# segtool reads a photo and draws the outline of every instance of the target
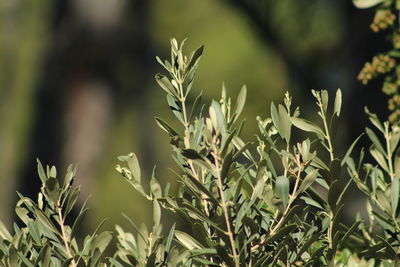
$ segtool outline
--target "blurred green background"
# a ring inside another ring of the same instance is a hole
[[[268,116],[270,101],[279,102],[286,90],[290,91],[297,105],[303,106],[306,113],[311,114],[311,89],[327,89],[333,94],[340,86],[344,95],[344,115],[338,137],[345,145],[361,132],[366,122],[362,109],[364,105],[372,106],[375,112],[385,114],[386,101],[374,83],[363,89],[356,79],[357,73],[364,63],[383,47],[382,36],[370,33],[369,24],[372,20],[372,11],[355,10],[350,1],[311,0],[101,0],[15,0],[0,2],[0,180],[0,219],[10,226],[13,219],[13,207],[16,200],[16,191],[35,198],[40,187],[36,172],[36,158],[40,158],[43,164],[56,165],[61,176],[69,163],[79,163],[77,184],[82,186],[82,200],[91,195],[86,226],[91,229],[103,218],[109,218],[106,228],[112,228],[115,223],[125,225],[121,211],[139,222],[149,223],[151,214],[149,204],[123,181],[114,170],[118,156],[133,151],[138,155],[145,177],[150,177],[153,165],[157,165],[156,176],[163,181],[174,182],[168,137],[156,126],[153,119],[155,115],[168,119],[173,119],[166,104],[165,96],[153,79],[155,73],[163,71],[155,62],[155,56],[169,57],[169,39],[174,37],[180,40],[188,38],[186,52],[204,44],[205,49],[193,91],[203,91],[206,103],[220,96],[222,81],[226,84],[229,94],[235,99],[242,84],[248,85],[248,98],[243,117],[247,118],[245,136],[246,140],[253,140],[256,127],[255,115]]]

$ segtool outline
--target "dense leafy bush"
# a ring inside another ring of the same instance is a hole
[[[312,91],[319,120],[314,121],[303,119],[300,108],[293,105],[291,96],[287,93],[282,104],[270,104],[270,117],[257,117],[259,131],[254,142],[246,142],[240,137],[244,124],[238,120],[245,105],[246,87],[242,88],[235,102],[228,96],[223,85],[221,99],[206,106],[201,102],[201,94],[193,98],[190,94],[203,47],[198,49],[188,57],[183,54],[182,45],[173,39],[170,60],[157,59],[168,75],[156,74],[156,80],[167,96],[167,103],[181,126],[178,130],[160,118],[155,118],[158,125],[169,135],[174,159],[178,167],[176,172],[179,188],[175,191],[168,185],[163,189],[153,173],[148,186],[144,185],[137,157],[134,153],[118,158],[122,163],[115,168],[137,192],[153,203],[153,228],[138,227],[127,217],[135,232],[127,232],[119,226],[115,226],[116,253],[110,257],[102,257],[103,252],[113,239],[110,232],[99,232],[99,228],[81,242],[77,235],[86,207],[82,207],[71,227],[64,222],[74,206],[80,189],[71,187],[76,169],[70,166],[63,181],[58,178],[54,167],[44,169],[38,161],[38,172],[43,185],[36,201],[21,196],[15,211],[21,220],[21,225],[14,224],[13,234],[0,224],[0,261],[2,266],[95,266],[99,265],[122,266],[357,266],[392,266],[398,263],[399,231],[398,211],[400,166],[399,128],[380,122],[376,115],[366,111],[376,131],[366,127],[366,134],[372,142],[369,152],[375,162],[364,162],[364,149],[355,160],[352,156],[359,136],[344,154],[337,153],[334,133],[341,111],[342,95],[339,89],[331,102],[327,91]],[[367,197],[368,220],[362,220],[359,215],[352,225],[346,225],[341,222],[344,205],[344,196],[353,181]],[[162,213],[165,209],[171,211],[181,218],[185,224],[175,224],[169,229],[162,229]]]

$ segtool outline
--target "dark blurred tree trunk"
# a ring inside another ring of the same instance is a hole
[[[98,7],[96,1],[84,0],[70,1],[58,0],[52,34],[54,38],[47,56],[46,72],[42,79],[39,94],[38,118],[36,122],[33,136],[24,175],[24,181],[20,186],[20,191],[29,196],[33,196],[39,188],[34,159],[39,156],[43,164],[53,164],[59,167],[59,174],[63,175],[66,164],[79,163],[77,184],[82,184],[83,199],[93,193],[92,186],[107,139],[113,139],[113,118],[119,116],[130,105],[136,105],[138,114],[147,110],[147,94],[144,89],[152,76],[152,50],[152,46],[148,30],[148,15],[151,1],[146,0],[124,1],[115,1],[116,7],[111,3],[105,3],[108,7]],[[142,121],[140,129],[142,136],[142,149],[151,158],[150,141],[146,136],[146,121]],[[93,13],[91,8],[100,8],[102,13]],[[112,12],[116,17],[109,17]]]

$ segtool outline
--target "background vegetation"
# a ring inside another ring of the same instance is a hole
[[[77,184],[82,184],[83,198],[93,193],[92,201],[102,205],[93,205],[85,223],[92,230],[100,218],[109,217],[105,227],[112,228],[115,221],[122,224],[121,211],[146,223],[152,219],[144,212],[148,210],[147,201],[130,191],[113,170],[116,162],[110,160],[121,154],[135,151],[140,154],[142,170],[149,173],[142,176],[148,178],[155,162],[164,182],[174,177],[167,167],[171,162],[167,137],[157,130],[153,118],[154,113],[169,117],[162,97],[153,79],[153,73],[160,71],[153,55],[167,55],[169,50],[168,39],[173,36],[180,40],[189,37],[188,50],[202,43],[207,48],[195,85],[197,91],[203,90],[206,98],[219,98],[221,80],[225,80],[231,95],[237,95],[242,84],[248,85],[248,104],[242,117],[247,117],[247,134],[254,132],[257,126],[254,116],[268,112],[270,100],[282,99],[284,90],[289,90],[301,106],[311,99],[302,95],[309,95],[310,89],[326,89],[333,93],[340,86],[345,100],[343,110],[354,115],[343,119],[339,138],[348,143],[360,133],[367,120],[362,107],[373,103],[374,113],[385,114],[386,100],[378,90],[374,90],[379,80],[364,87],[355,79],[363,64],[379,51],[386,49],[387,44],[382,41],[383,34],[373,35],[367,26],[373,21],[374,11],[358,11],[349,1],[309,0],[254,1],[240,0],[211,1],[177,0],[164,1],[136,0],[101,1],[86,0],[5,1],[0,4],[0,71],[0,102],[0,178],[3,185],[0,189],[0,218],[9,224],[13,219],[13,205],[16,201],[15,189],[30,197],[39,190],[35,161],[38,156],[44,162],[64,169],[70,163],[80,163]]]

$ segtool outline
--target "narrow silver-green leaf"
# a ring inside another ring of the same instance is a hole
[[[127,164],[136,182],[140,183],[141,179],[141,172],[139,163],[137,157],[135,153],[131,152],[128,156]]]
[[[351,154],[356,144],[359,140],[364,134],[362,134],[356,138],[350,146],[347,151],[341,162],[341,166],[343,167],[346,162],[347,159],[347,157],[348,159]]]
[[[324,133],[320,127],[311,122],[304,119],[292,117],[291,119],[290,119],[294,126],[304,131],[311,132],[313,132],[321,136],[324,136]]]
[[[353,4],[358,8],[363,9],[369,8],[379,4],[383,2],[385,0],[353,0]]]
[[[195,239],[186,233],[176,230],[175,231],[175,236],[180,243],[186,248],[190,250],[195,249],[201,249],[202,247]]]
[[[385,171],[389,173],[389,169],[387,163],[383,154],[377,150],[373,144],[370,149],[370,152],[371,154],[377,162]]]
[[[304,196],[302,196],[299,198],[304,200],[306,204],[316,207],[322,210],[324,209],[319,203],[311,198]]]
[[[396,149],[398,145],[400,138],[400,130],[395,130],[397,131],[393,131],[391,136],[390,139],[390,153],[393,154],[393,153]]]
[[[176,96],[177,96],[177,94],[176,90],[173,86],[169,79],[165,76],[161,74],[157,74],[156,73],[155,78],[160,87],[169,94]]]
[[[286,141],[288,143],[290,142],[291,130],[291,124],[290,117],[287,111],[283,105],[279,104],[278,108],[279,112],[279,117],[280,125],[283,137]]]
[[[340,115],[342,103],[342,93],[340,87],[336,92],[335,100],[334,105],[334,114],[338,115],[336,116],[339,117]]]
[[[321,90],[321,96],[322,106],[325,114],[327,113],[329,98],[328,91],[326,90]]]
[[[377,128],[383,133],[385,133],[384,127],[383,126],[376,114],[370,112],[367,107],[365,107],[365,111],[369,118],[369,119],[376,127]]]
[[[79,196],[80,192],[80,187],[76,187],[69,196],[68,199],[64,214],[65,218],[68,215],[74,206]]]
[[[161,128],[168,133],[171,137],[176,136],[178,136],[177,132],[172,128],[164,121],[161,118],[155,117],[155,119],[160,128]]]
[[[160,185],[156,178],[152,177],[150,181],[150,188],[151,192],[155,198],[156,199],[161,198],[162,196],[162,190]]]
[[[276,179],[275,187],[276,193],[281,199],[282,200],[285,207],[288,203],[289,187],[289,179],[285,176],[278,176]]]
[[[197,64],[200,59],[204,49],[204,47],[203,45],[201,46],[197,49],[196,50],[192,55],[190,59],[190,61],[187,69],[190,70],[193,66],[197,65]]]
[[[39,176],[43,184],[44,184],[47,179],[47,177],[45,173],[44,169],[39,159],[37,159],[37,167]]]
[[[366,126],[365,130],[369,138],[375,146],[382,154],[386,154],[386,152],[379,140],[379,139],[375,133],[374,131],[367,127]]]
[[[240,116],[241,113],[244,107],[246,99],[247,92],[247,88],[246,85],[243,85],[241,89],[237,98],[236,104],[235,115],[235,119]]]
[[[153,199],[153,219],[155,227],[156,228],[160,225],[161,221],[161,208],[158,202],[159,201],[155,199],[154,201]]]
[[[72,227],[71,234],[71,239],[73,239],[78,232],[80,226],[83,221],[83,219],[86,214],[86,212],[89,210],[86,208],[84,208],[79,214],[75,220]]]
[[[109,244],[112,239],[112,235],[110,231],[106,231],[101,233],[95,237],[91,244],[91,249],[93,252],[96,248],[99,249],[100,253],[103,253],[106,248],[107,248]]]
[[[38,220],[41,224],[45,226],[54,233],[60,234],[59,233],[59,232],[55,226],[45,214],[44,212],[37,208],[35,208],[35,215],[36,215]]]
[[[279,117],[279,114],[274,103],[272,101],[271,106],[271,118],[274,125],[281,137],[282,138],[284,138],[284,136],[282,132],[281,125]]]
[[[308,173],[302,182],[299,188],[299,194],[300,194],[309,188],[315,181],[318,174],[318,170],[316,169],[314,169]]]
[[[12,237],[11,235],[2,221],[0,219],[0,238],[8,241],[11,241]]]
[[[176,223],[174,223],[170,230],[169,234],[167,238],[165,249],[168,254],[169,252],[173,238],[173,237],[175,233],[175,229]]]

